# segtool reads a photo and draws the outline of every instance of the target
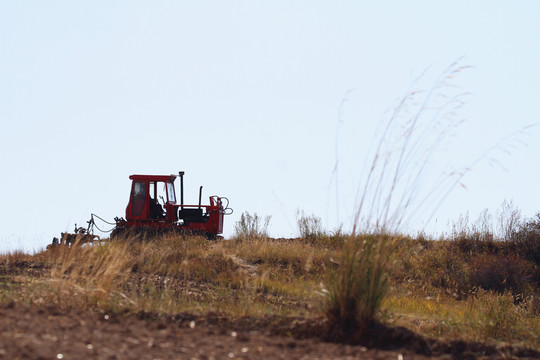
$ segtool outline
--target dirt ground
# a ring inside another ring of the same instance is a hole
[[[319,324],[315,321],[305,321],[301,319],[252,319],[248,318],[232,320],[211,314],[200,317],[188,314],[180,314],[167,318],[154,316],[150,314],[124,315],[91,312],[87,313],[58,311],[53,308],[39,308],[10,304],[0,306],[0,358],[11,359],[255,359],[418,359],[437,358],[441,359],[508,358],[539,358],[540,354],[535,351],[506,346],[492,346],[459,342],[444,343],[423,339],[405,329],[391,329],[385,337],[367,338],[365,345],[350,345],[324,342],[316,335]]]

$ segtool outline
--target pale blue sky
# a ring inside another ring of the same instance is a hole
[[[349,227],[362,165],[378,121],[410,87],[416,77],[429,67],[419,86],[427,87],[453,60],[473,67],[454,80],[461,90],[472,93],[459,115],[467,120],[438,156],[437,163],[464,167],[501,138],[529,124],[540,122],[540,1],[193,1],[0,1],[0,140],[1,188],[5,190],[0,215],[0,249],[39,249],[62,231],[72,230],[74,223],[84,224],[92,212],[108,219],[125,215],[131,173],[168,174],[186,170],[186,200],[196,203],[199,184],[204,186],[204,198],[216,194],[228,197],[236,213],[226,218],[225,235],[232,236],[233,226],[243,211],[272,216],[270,234],[281,237],[296,236],[295,211],[299,209],[321,216],[328,230],[342,223]],[[510,157],[500,150],[492,154],[507,171],[489,165],[487,159],[477,164],[463,180],[467,188],[456,188],[437,212],[435,226],[440,231],[447,229],[448,221],[469,210],[473,216],[485,208],[496,209],[504,199],[512,200],[529,217],[539,210],[540,128],[518,137],[528,145],[512,149]],[[336,163],[336,133],[339,162],[339,195],[336,199],[332,171]],[[337,127],[340,103],[350,89],[341,112],[341,125]],[[422,215],[410,227],[422,228]]]

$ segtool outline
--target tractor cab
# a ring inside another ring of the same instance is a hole
[[[129,202],[126,211],[126,220],[133,220],[151,221],[162,220],[176,220],[175,208],[176,202],[176,196],[174,186],[175,175],[166,176],[156,175],[131,175],[132,184]]]
[[[209,204],[204,206],[201,202],[202,198],[202,185],[199,189],[199,201],[197,205],[184,205],[183,172],[179,172],[179,176],[173,175],[133,175],[129,177],[132,181],[129,200],[126,210],[126,219],[116,218],[116,227],[115,234],[121,233],[127,229],[153,229],[157,231],[185,231],[204,234],[210,238],[215,238],[223,232],[223,217],[233,212],[228,206],[228,199],[224,197],[214,196],[209,197]],[[178,177],[180,178],[180,198],[178,202],[173,181]]]

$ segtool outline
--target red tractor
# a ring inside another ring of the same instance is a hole
[[[93,213],[86,229],[75,224],[75,233],[62,233],[60,239],[54,238],[48,249],[63,245],[69,246],[86,244],[101,241],[100,237],[93,234],[94,225],[99,230],[105,232],[97,227],[93,218],[97,218],[106,223],[115,226],[111,231],[111,239],[123,234],[128,236],[141,234],[154,235],[173,233],[202,234],[211,239],[215,239],[222,235],[224,215],[231,215],[233,210],[228,207],[229,201],[226,197],[213,196],[209,198],[210,205],[201,205],[202,191],[202,185],[199,190],[199,205],[188,205],[184,204],[183,178],[184,172],[179,172],[180,184],[180,202],[178,204],[174,186],[176,175],[130,175],[132,182],[130,196],[126,211],[126,218],[115,218],[115,223],[109,223]]]
[[[179,176],[173,175],[130,175],[132,182],[130,196],[126,211],[126,218],[115,218],[116,226],[111,234],[111,238],[126,232],[144,232],[149,233],[182,232],[202,234],[211,239],[216,239],[223,231],[223,225],[224,215],[232,214],[232,209],[228,207],[229,201],[226,197],[213,196],[209,197],[209,205],[201,205],[202,191],[202,185],[199,190],[199,205],[188,205],[184,204],[183,176],[185,172],[179,172]],[[180,180],[180,202],[178,203],[173,182],[178,176]]]

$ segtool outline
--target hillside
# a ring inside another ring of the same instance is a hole
[[[173,236],[149,239],[131,238],[84,247],[57,247],[32,255],[21,253],[4,254],[0,259],[2,328],[0,353],[10,358],[50,358],[60,354],[64,358],[75,358],[84,351],[86,357],[113,358],[182,358],[287,358],[396,358],[400,353],[407,358],[440,357],[468,358],[485,357],[540,357],[540,286],[539,243],[532,230],[514,241],[500,241],[473,235],[437,240],[392,236],[385,268],[387,290],[374,318],[363,327],[336,328],[329,311],[329,293],[339,276],[351,238],[342,234],[322,234],[295,239],[275,239],[259,236],[213,241],[191,236]],[[378,244],[382,238],[365,235],[356,237],[354,242]]]

